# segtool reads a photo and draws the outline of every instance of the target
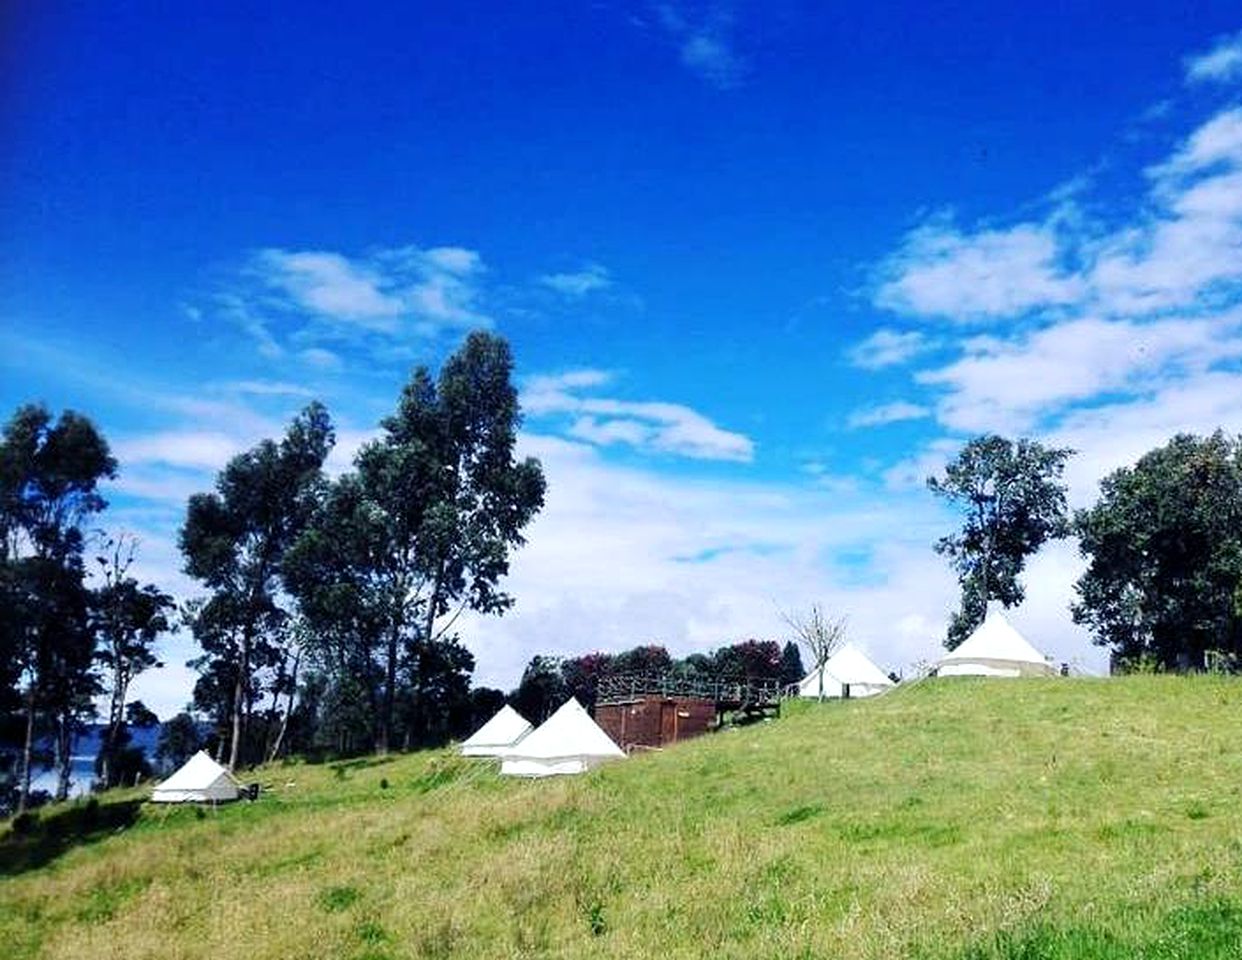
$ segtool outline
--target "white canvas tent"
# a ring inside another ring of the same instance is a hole
[[[799,684],[799,695],[803,697],[820,697],[820,675],[821,669],[823,674],[823,697],[837,698],[845,696],[848,688],[848,697],[855,698],[874,696],[894,686],[893,681],[858,647],[847,643],[830,657],[822,667],[811,671]]]
[[[536,777],[581,773],[609,759],[624,758],[625,754],[594,721],[576,699],[572,697],[545,722],[504,754],[500,771],[502,775]]]
[[[240,796],[241,785],[231,773],[217,763],[205,752],[199,751],[177,771],[155,787],[151,798],[153,802],[218,802],[235,800]]]
[[[1057,674],[1056,668],[1017,631],[1003,614],[998,603],[990,603],[983,623],[960,645],[941,659],[935,668],[938,676],[973,676],[1006,677],[1048,676]]]
[[[518,744],[534,730],[533,726],[507,703],[478,730],[460,745],[460,753],[465,756],[490,757],[502,756],[505,752]]]

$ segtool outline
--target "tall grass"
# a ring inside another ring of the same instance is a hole
[[[1024,958],[1242,958],[1242,744],[1238,740],[1242,685],[1218,678],[1136,677],[1116,680],[933,681],[868,702],[792,705],[780,721],[717,735],[615,764],[584,777],[543,782],[500,780],[491,766],[437,752],[343,765],[286,764],[256,771],[265,788],[261,801],[209,810],[144,808],[115,830],[42,849],[43,835],[0,839],[0,954],[16,957],[353,957],[811,957]]]

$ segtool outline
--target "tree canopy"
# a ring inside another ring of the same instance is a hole
[[[944,646],[954,649],[983,621],[988,601],[995,599],[1008,607],[1020,604],[1026,595],[1020,577],[1027,559],[1047,541],[1065,536],[1069,530],[1065,487],[1061,479],[1065,464],[1073,450],[1047,447],[1028,438],[1014,442],[996,434],[971,439],[947,465],[943,476],[928,477],[928,488],[962,514],[962,527],[958,532],[941,538],[935,545],[936,552],[948,557],[962,588],[959,610],[952,617]]]
[[[1093,507],[1076,513],[1074,525],[1088,569],[1077,582],[1073,618],[1091,629],[1095,643],[1109,647],[1123,660],[1151,659],[1165,668],[1201,668],[1210,649],[1236,656],[1242,653],[1239,618],[1242,613],[1242,442],[1219,431],[1206,439],[1182,434],[1140,458],[1134,466],[1115,471],[1101,482],[1101,497]]]

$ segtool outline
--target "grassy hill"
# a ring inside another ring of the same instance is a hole
[[[235,958],[564,957],[1187,958],[1242,957],[1242,683],[1206,678],[1138,677],[1118,680],[933,681],[869,702],[793,705],[779,721],[628,759],[581,778],[541,782],[501,781],[490,767],[441,752],[320,766],[292,763],[256,772],[266,789],[262,801],[207,811],[151,808],[128,795],[48,813],[36,833],[21,838],[0,827],[0,953],[14,957]]]

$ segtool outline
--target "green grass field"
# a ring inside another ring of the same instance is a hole
[[[500,780],[489,765],[440,752],[317,766],[292,763],[255,772],[266,789],[260,802],[204,811],[141,806],[133,793],[45,812],[39,830],[21,838],[0,827],[0,953],[6,957],[229,958],[565,957],[1188,958],[1242,957],[1242,683],[1212,678],[1138,677],[1114,680],[932,681],[868,702],[792,705],[780,721],[720,734],[608,766],[585,777],[533,783]]]

